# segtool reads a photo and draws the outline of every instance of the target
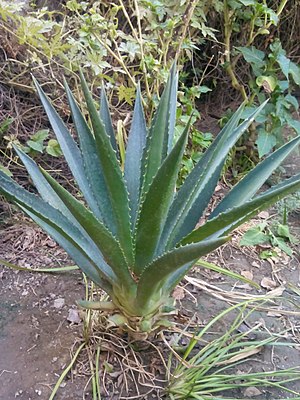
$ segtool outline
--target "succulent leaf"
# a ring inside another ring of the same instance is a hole
[[[24,165],[28,172],[34,184],[37,189],[43,200],[47,202],[52,206],[57,209],[71,221],[75,225],[80,229],[80,225],[78,222],[73,216],[64,203],[55,192],[45,178],[37,165],[34,160],[20,149],[15,146],[14,145],[14,149]]]
[[[143,171],[144,175],[143,188],[142,186],[143,193],[147,192],[148,188],[157,172],[157,171],[171,149],[173,140],[174,130],[173,128],[177,102],[177,77],[175,65],[174,65],[170,73],[166,86],[164,90],[157,109],[148,134],[146,147],[143,159]]]
[[[110,295],[112,295],[113,291],[112,285],[104,278],[101,272],[102,268],[107,269],[108,267],[103,259],[97,258],[97,265],[90,259],[86,256],[82,250],[77,248],[71,241],[67,239],[64,235],[60,234],[58,230],[38,217],[37,215],[30,212],[28,208],[24,207],[17,203],[16,203],[27,215],[41,227],[69,254],[72,259],[76,261],[77,266],[85,273],[85,275]]]
[[[112,283],[116,281],[116,276],[109,265],[102,262],[103,258],[95,244],[82,235],[82,234],[62,213],[40,198],[22,188],[4,173],[0,170],[0,193],[4,194],[7,198],[21,206],[32,214],[37,216],[42,221],[50,225],[54,232],[56,231],[74,246],[90,261],[95,263],[98,258],[101,263],[101,271],[99,268],[99,271],[105,279]]]
[[[118,155],[119,150],[117,146],[116,139],[113,127],[110,113],[109,106],[104,86],[103,84],[101,88],[100,105],[100,109],[99,114],[102,121],[104,125],[106,131],[110,138],[111,144],[113,148],[116,152]]]
[[[175,193],[176,182],[180,165],[187,139],[189,130],[190,121],[174,147],[161,166],[151,184],[148,191],[144,196],[137,225],[136,240],[136,254],[134,272],[139,275],[145,266],[150,263],[154,256],[161,233],[163,229],[167,214]]]
[[[217,237],[219,238],[208,240],[204,240],[199,243],[193,243],[186,246],[182,246],[162,255],[145,268],[140,278],[137,294],[137,303],[142,307],[147,304],[153,293],[157,293],[165,280],[175,271],[183,267],[187,264],[191,265],[201,257],[217,248],[230,239],[227,237]]]
[[[96,148],[101,165],[107,189],[109,194],[114,215],[116,222],[117,230],[116,234],[128,262],[131,266],[133,263],[133,253],[129,209],[129,204],[127,192],[121,170],[116,156],[116,152],[113,149],[108,135],[96,109],[91,95],[89,91],[84,76],[80,73],[82,87],[92,124],[95,138]]]
[[[147,129],[144,114],[142,103],[142,99],[139,84],[138,86],[137,93],[133,116],[131,127],[127,143],[126,152],[124,175],[129,196],[130,209],[131,221],[133,230],[135,224],[140,201],[141,188],[142,184],[142,159],[147,137]]]
[[[109,265],[123,284],[129,286],[133,284],[134,282],[130,274],[126,260],[118,242],[104,224],[97,220],[93,215],[81,202],[76,199],[54,179],[45,171],[43,169],[43,173],[48,182],[69,210],[101,252],[104,258]]]
[[[86,177],[81,153],[76,143],[70,134],[70,133],[50,102],[37,81],[33,76],[34,83],[40,98],[48,117],[52,127],[66,160],[75,179],[89,206],[98,218],[101,218],[101,213],[94,195],[91,190],[90,185]]]
[[[209,219],[213,218],[222,212],[230,208],[235,207],[249,200],[259,189],[272,173],[282,162],[300,143],[300,137],[298,136],[271,154],[254,168],[239,182],[234,187],[217,206],[210,215]]]
[[[174,200],[168,216],[163,234],[160,243],[160,249],[163,253],[164,248],[169,249],[176,245],[183,237],[193,230],[205,210],[217,184],[227,155],[229,151],[238,139],[254,120],[256,116],[267,103],[263,103],[249,118],[236,128],[232,130],[240,118],[241,108],[229,123],[220,134],[214,143],[208,149],[200,160],[196,165],[179,190]]]
[[[73,120],[79,140],[83,161],[85,174],[95,198],[100,212],[101,218],[96,214],[100,220],[102,220],[114,235],[116,232],[116,222],[114,219],[110,197],[106,186],[101,164],[98,157],[94,136],[90,129],[75,100],[66,82],[65,83],[65,88]]]
[[[181,242],[182,245],[193,243],[210,238],[214,238],[226,235],[228,233],[242,224],[258,213],[267,208],[289,194],[295,192],[300,189],[300,173],[286,180],[279,184],[274,186],[262,194],[249,201],[225,211],[225,212],[219,214],[185,237]]]

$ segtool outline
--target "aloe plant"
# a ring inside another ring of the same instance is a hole
[[[120,159],[105,92],[101,94],[100,113],[96,108],[94,101],[82,73],[81,83],[89,115],[89,125],[66,83],[65,88],[79,143],[78,145],[36,81],[35,85],[63,153],[84,200],[78,199],[71,194],[19,148],[15,149],[30,175],[39,195],[26,191],[0,170],[0,192],[9,200],[16,204],[64,248],[87,277],[108,293],[111,299],[111,303],[81,304],[111,310],[113,321],[135,331],[148,332],[164,324],[164,315],[170,311],[170,293],[197,260],[226,242],[230,231],[286,195],[300,189],[300,173],[260,194],[256,193],[271,173],[292,150],[299,144],[300,138],[296,138],[279,149],[254,168],[242,181],[235,186],[213,211],[206,223],[194,229],[208,204],[216,186],[227,154],[264,106],[260,106],[249,118],[239,125],[243,107],[239,108],[176,192],[176,182],[188,136],[189,123],[178,140],[174,140],[174,131],[176,110],[177,72],[173,67],[150,128],[146,126],[140,89],[137,93],[131,128],[127,143],[124,164]]]

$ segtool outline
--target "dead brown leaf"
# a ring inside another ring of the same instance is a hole
[[[264,288],[271,290],[275,289],[277,285],[276,282],[271,279],[267,277],[264,277],[261,281],[260,285]]]
[[[217,365],[227,365],[242,360],[260,352],[262,348],[263,347],[259,347],[246,351],[241,350],[240,349],[241,353],[234,356],[223,362],[218,363]]]
[[[245,397],[255,397],[260,395],[263,393],[260,390],[255,387],[249,387],[245,389],[244,394]]]
[[[245,271],[241,271],[241,275],[247,279],[252,280],[253,280],[253,275],[252,271],[244,270]]]

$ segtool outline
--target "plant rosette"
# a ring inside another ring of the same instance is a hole
[[[132,123],[125,150],[118,148],[104,89],[98,111],[82,73],[81,82],[91,124],[87,122],[67,84],[65,88],[79,143],[76,142],[36,81],[35,85],[61,149],[83,197],[78,200],[44,170],[26,153],[15,146],[17,154],[25,166],[39,194],[29,192],[0,170],[0,193],[19,207],[61,245],[87,277],[110,296],[111,303],[88,304],[81,302],[85,307],[103,309],[111,313],[110,322],[132,332],[141,333],[145,336],[150,332],[168,324],[168,314],[174,310],[171,292],[199,258],[211,252],[229,240],[229,233],[237,227],[285,196],[300,189],[300,173],[274,186],[265,192],[256,194],[264,182],[290,152],[298,146],[300,137],[293,139],[266,158],[244,177],[221,201],[202,225],[197,225],[213,195],[228,153],[266,104],[259,106],[243,123],[239,123],[245,105],[237,110],[188,175],[181,186],[176,191],[176,185],[189,130],[189,121],[176,141],[174,137],[177,97],[177,72],[174,64],[154,117],[148,129],[145,121],[140,90],[137,91]],[[232,276],[233,272],[218,268],[221,272]]]

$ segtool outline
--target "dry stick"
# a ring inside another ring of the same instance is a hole
[[[140,47],[141,55],[141,61],[142,69],[144,77],[146,92],[148,98],[150,101],[152,97],[150,91],[147,76],[147,71],[146,66],[144,60],[144,54],[143,41],[141,25],[141,20],[140,13],[137,1],[135,0],[134,1],[135,10],[137,19],[138,29],[139,33],[137,34],[136,30],[133,25],[131,21],[130,17],[122,0],[119,0],[123,13],[125,17],[126,18],[134,36]]]
[[[134,79],[127,68],[118,50],[117,44],[112,38],[112,41],[114,44],[118,53],[118,55],[100,38],[98,34],[94,33],[94,35],[99,42],[108,52],[121,66],[124,70],[135,87],[137,85]]]
[[[142,68],[143,71],[145,84],[147,96],[150,101],[152,97],[150,91],[148,83],[147,74],[147,70],[145,62],[144,52],[143,45],[143,40],[141,24],[141,20],[140,11],[138,5],[137,0],[134,0],[135,9],[136,13],[138,27],[139,35],[138,44],[139,42],[141,54]]]
[[[232,86],[242,94],[243,100],[247,102],[248,101],[248,97],[245,90],[244,86],[239,83],[235,74],[233,65],[231,59],[231,46],[230,46],[232,30],[231,24],[231,20],[229,14],[229,9],[227,0],[224,0],[224,27],[225,33],[224,31],[225,41],[225,57],[227,65],[226,70],[230,78],[231,78]]]
[[[186,37],[189,24],[194,12],[195,8],[199,1],[200,0],[193,0],[188,3],[185,13],[183,17],[184,24],[177,50],[175,56],[175,61],[177,62],[178,59],[181,51],[184,40]]]
[[[231,28],[231,23],[229,13],[228,1],[224,0],[224,25],[225,31],[224,35],[225,37],[225,57],[228,64],[226,70],[230,77],[232,82],[232,86],[236,89],[240,91],[244,100],[250,103],[253,101],[253,94],[249,99],[246,93],[243,85],[239,83],[235,74],[235,67],[240,58],[241,58],[242,54],[240,53],[231,61],[231,47],[230,45],[232,29]],[[261,29],[269,29],[273,23],[272,21],[266,22],[264,26],[255,33],[254,32],[254,21],[253,21],[249,37],[245,46],[248,47],[252,44],[258,35],[260,35]],[[280,4],[276,13],[277,17],[279,17],[283,11],[288,1],[289,0],[282,0]]]

